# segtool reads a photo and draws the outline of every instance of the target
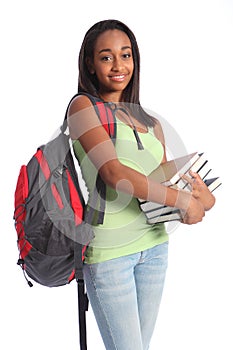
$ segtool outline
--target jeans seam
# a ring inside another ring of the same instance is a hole
[[[90,268],[90,272],[91,280],[93,284],[94,288],[96,292],[96,295],[100,305],[105,318],[106,322],[108,326],[109,332],[111,336],[113,344],[114,344],[115,350],[118,350],[114,340],[114,338],[111,326],[110,325],[107,315],[102,305],[102,301],[97,289],[95,281],[93,277],[94,276],[92,268],[92,266],[88,267]]]

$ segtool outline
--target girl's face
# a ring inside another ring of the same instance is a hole
[[[134,66],[131,43],[129,37],[122,31],[113,29],[115,30],[108,30],[99,35],[94,48],[93,62],[89,62],[89,68],[91,73],[96,74],[99,84],[99,92],[102,97],[107,97],[108,94],[113,94],[119,98],[130,81],[133,74]]]

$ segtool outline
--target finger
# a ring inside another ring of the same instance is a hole
[[[193,185],[197,184],[198,185],[203,185],[204,183],[202,179],[199,174],[194,172],[190,170],[189,172],[191,177],[192,176],[193,181]]]
[[[189,172],[190,176],[194,179],[193,180],[201,179],[198,173],[194,172],[191,170]]]
[[[189,176],[185,174],[183,174],[182,173],[181,178],[191,185],[193,184],[193,180],[192,177]]]

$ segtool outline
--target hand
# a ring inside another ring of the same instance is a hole
[[[189,173],[191,176],[191,178],[185,175],[181,177],[190,184],[191,188],[191,192],[194,198],[201,202],[203,206],[206,211],[210,209],[214,206],[215,202],[215,198],[199,175],[197,173],[190,171]]]
[[[181,221],[182,223],[192,225],[190,224],[195,224],[202,221],[202,220],[205,215],[205,211],[203,206],[201,202],[193,197],[192,195],[187,209],[186,210],[186,211],[181,210],[181,214],[182,218]]]

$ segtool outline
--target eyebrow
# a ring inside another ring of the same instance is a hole
[[[103,52],[111,52],[112,50],[108,48],[106,48],[101,50],[100,49],[99,54]],[[129,46],[124,46],[120,49],[123,50],[129,49],[131,50],[133,49]]]

